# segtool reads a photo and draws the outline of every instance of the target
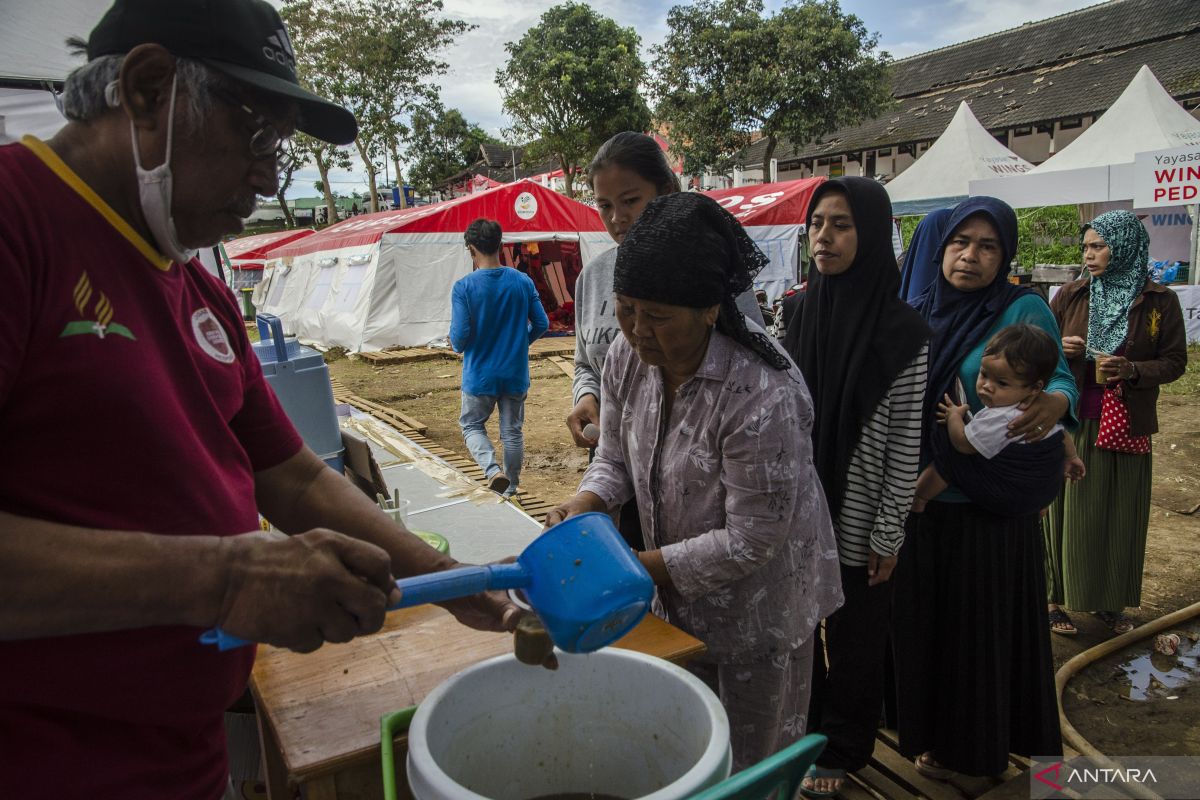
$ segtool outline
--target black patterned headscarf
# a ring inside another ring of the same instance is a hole
[[[625,296],[664,304],[696,308],[721,307],[716,324],[717,330],[752,350],[769,365],[779,370],[790,369],[791,361],[775,347],[763,332],[749,330],[744,315],[736,308],[735,299],[749,289],[755,277],[769,262],[735,218],[711,198],[697,193],[675,193],[657,198],[648,204],[626,234],[618,250],[614,272],[614,292]]]

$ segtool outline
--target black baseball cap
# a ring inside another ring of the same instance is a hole
[[[87,50],[88,60],[107,55],[124,54],[141,44],[157,43],[177,56],[195,59],[233,78],[267,93],[295,100],[301,108],[300,130],[322,140],[337,144],[349,144],[357,136],[357,122],[350,111],[301,87],[295,74],[295,55],[284,24],[275,9],[263,0],[117,0],[89,35]]]

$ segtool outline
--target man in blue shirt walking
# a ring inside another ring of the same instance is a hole
[[[450,340],[455,351],[464,354],[460,424],[467,447],[485,473],[490,489],[511,497],[517,490],[523,459],[523,431],[524,405],[530,382],[527,347],[547,331],[549,323],[532,280],[515,269],[502,266],[498,260],[503,230],[497,222],[480,218],[470,224],[465,233],[466,246],[471,255],[474,271],[454,284],[452,292],[452,315]],[[497,405],[500,411],[500,438],[504,448],[503,469],[496,463],[494,447],[484,427]]]

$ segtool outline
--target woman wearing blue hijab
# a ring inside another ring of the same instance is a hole
[[[946,230],[945,226],[953,210],[949,208],[935,210],[926,215],[918,224],[914,231],[904,258],[901,278],[900,299],[910,302],[921,296],[934,281],[941,269],[939,255]]]
[[[997,775],[1005,771],[1009,753],[1046,756],[1062,753],[1045,598],[1043,543],[1037,510],[1018,516],[1000,516],[982,508],[953,486],[928,502],[925,512],[911,516],[896,572],[894,634],[900,742],[902,752],[916,759],[920,773],[945,780],[953,771],[969,775]],[[985,345],[999,329],[1019,322],[1035,325],[1059,339],[1058,326],[1042,298],[1006,281],[1017,243],[1016,218],[1011,208],[995,198],[975,197],[956,206],[947,219],[940,247],[940,274],[913,304],[933,330],[922,454],[923,462],[931,458],[937,400],[961,382],[965,400],[974,412],[983,407],[974,389]],[[1074,428],[1075,383],[1061,354],[1058,370],[1043,392],[1011,426],[1010,436],[1037,442],[1061,419]]]

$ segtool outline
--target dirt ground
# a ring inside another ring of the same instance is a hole
[[[1197,567],[1200,558],[1200,464],[1200,350],[1193,348],[1187,376],[1168,388],[1159,401],[1160,433],[1154,437],[1154,490],[1141,607],[1127,612],[1140,624],[1200,601]],[[1119,665],[1151,651],[1150,642],[1092,665],[1069,685],[1064,700],[1067,716],[1084,737],[1109,754],[1200,755],[1200,687],[1189,690],[1185,683],[1170,692],[1149,692],[1146,700],[1119,699],[1122,693],[1128,696],[1129,677]],[[331,374],[358,396],[396,408],[428,425],[427,437],[443,447],[466,454],[459,426],[461,361],[445,360],[378,368],[354,359],[339,359],[330,364]],[[572,445],[563,421],[571,408],[571,379],[547,359],[531,361],[532,382],[526,406],[525,431],[526,458],[520,488],[554,503],[571,497],[587,464],[586,452]],[[1074,614],[1080,633],[1074,638],[1054,637],[1056,667],[1109,636],[1097,620],[1084,614]],[[1188,681],[1200,677],[1190,666],[1196,659],[1174,663],[1156,656],[1157,666],[1184,672]],[[1193,643],[1186,637],[1176,659],[1187,659]],[[1200,630],[1200,623],[1178,628],[1180,635]],[[494,441],[498,441],[495,418],[488,426]]]

